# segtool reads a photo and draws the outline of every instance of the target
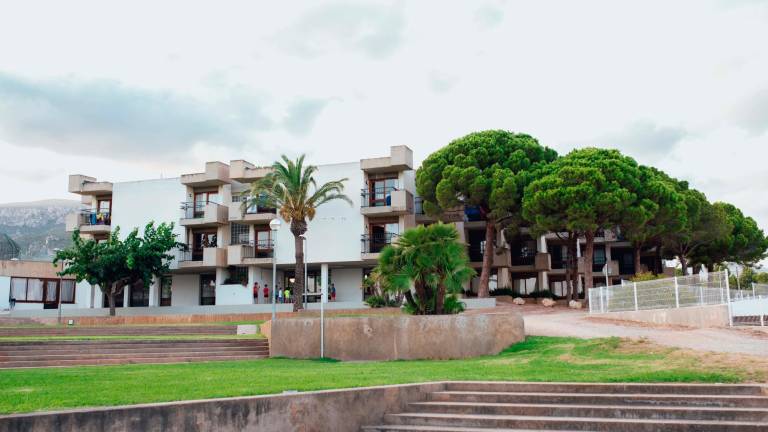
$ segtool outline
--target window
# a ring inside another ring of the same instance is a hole
[[[215,274],[200,274],[200,305],[215,305],[216,278]]]
[[[371,179],[369,180],[368,205],[372,207],[391,205],[391,193],[398,189],[398,181],[397,177],[387,177],[389,178]]]
[[[130,286],[129,307],[145,307],[149,306],[149,287],[142,282]]]
[[[225,283],[226,284],[236,284],[247,285],[248,279],[248,271],[247,267],[233,267],[228,268],[229,276]]]
[[[205,231],[201,232],[193,232],[192,257],[192,261],[199,261],[203,259],[203,248],[218,247],[217,232],[215,231]]]
[[[194,217],[202,217],[204,214],[205,206],[209,203],[220,203],[220,199],[217,191],[207,191],[205,192],[196,192],[194,196]]]
[[[161,278],[160,306],[171,306],[172,290],[172,278],[169,276],[165,276]]]
[[[61,303],[74,303],[75,297],[75,280],[69,280],[32,278],[25,278],[13,277],[11,280],[11,291],[10,295],[16,302],[58,304],[61,288]]]
[[[235,245],[248,244],[250,241],[249,237],[249,233],[250,229],[248,225],[236,223],[231,223],[231,235],[230,244]]]

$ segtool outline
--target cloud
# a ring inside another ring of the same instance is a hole
[[[235,95],[227,95],[220,101],[212,103],[167,91],[156,91],[127,87],[114,80],[83,81],[70,78],[45,81],[32,81],[0,72],[0,138],[17,145],[42,148],[65,154],[80,153],[118,159],[177,158],[188,154],[188,149],[197,144],[241,146],[246,143],[251,132],[273,128],[272,121],[263,113],[258,99]]]
[[[768,130],[768,88],[756,93],[745,101],[735,109],[732,115],[733,121],[739,126],[746,130],[750,133],[755,135],[759,135]]]
[[[447,75],[436,71],[432,71],[429,75],[429,83],[432,90],[436,93],[447,93],[455,86],[456,79]]]
[[[595,140],[593,144],[605,147],[617,148],[623,152],[635,158],[649,162],[658,161],[673,151],[678,142],[688,135],[687,131],[679,127],[660,126],[652,122],[640,121],[629,125],[619,132],[606,135]]]
[[[307,136],[311,131],[317,118],[329,102],[329,99],[305,99],[295,102],[288,110],[288,114],[283,122],[283,126],[288,132],[298,136]]]
[[[337,48],[342,51],[351,50],[360,52],[375,58],[385,58],[394,53],[402,43],[405,20],[402,8],[398,5],[380,5],[349,3],[335,3],[314,8],[306,13],[291,25],[279,32],[276,37],[277,42],[290,52],[301,57],[316,57]]]
[[[476,10],[474,15],[475,21],[479,26],[488,28],[495,27],[502,23],[504,16],[504,11],[498,8],[488,5],[486,5],[481,7]]]

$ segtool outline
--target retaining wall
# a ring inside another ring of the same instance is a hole
[[[628,321],[650,323],[660,325],[675,325],[700,328],[717,327],[723,327],[728,326],[729,322],[727,305],[710,305],[706,306],[695,306],[676,308],[632,311],[612,312],[596,314],[590,314],[591,317]]]
[[[325,320],[325,356],[342,360],[446,359],[454,359],[496,354],[508,347],[524,339],[524,326],[522,316],[516,312],[494,313],[486,313],[433,316],[417,316],[403,315],[395,316],[333,317]],[[262,325],[260,330],[270,338],[270,355],[295,358],[320,358],[320,320],[316,318],[286,318]]]

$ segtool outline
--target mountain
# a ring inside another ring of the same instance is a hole
[[[38,201],[0,204],[0,233],[5,233],[17,243],[21,250],[21,259],[38,260],[52,260],[55,248],[65,248],[71,244],[71,234],[65,232],[65,216],[81,207],[80,201],[74,200],[52,199]]]

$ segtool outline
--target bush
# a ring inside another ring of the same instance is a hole
[[[493,296],[508,296],[517,297],[518,295],[517,291],[511,288],[507,287],[502,287],[504,288],[498,288],[494,290],[490,291],[490,295]]]
[[[556,297],[554,293],[552,291],[548,290],[539,290],[541,291],[536,291],[532,292],[526,296],[523,297],[525,297],[538,299],[539,298],[546,298],[555,299]]]
[[[445,298],[444,305],[444,312],[448,314],[457,314],[463,312],[466,308],[466,304],[460,301],[456,295],[450,295]]]
[[[373,295],[364,300],[364,301],[368,306],[372,308],[395,307],[399,306],[397,299],[391,299],[387,297],[377,295]]]
[[[635,282],[647,281],[659,279],[666,277],[663,275],[656,275],[651,272],[642,272],[638,273],[630,279],[630,281]]]

